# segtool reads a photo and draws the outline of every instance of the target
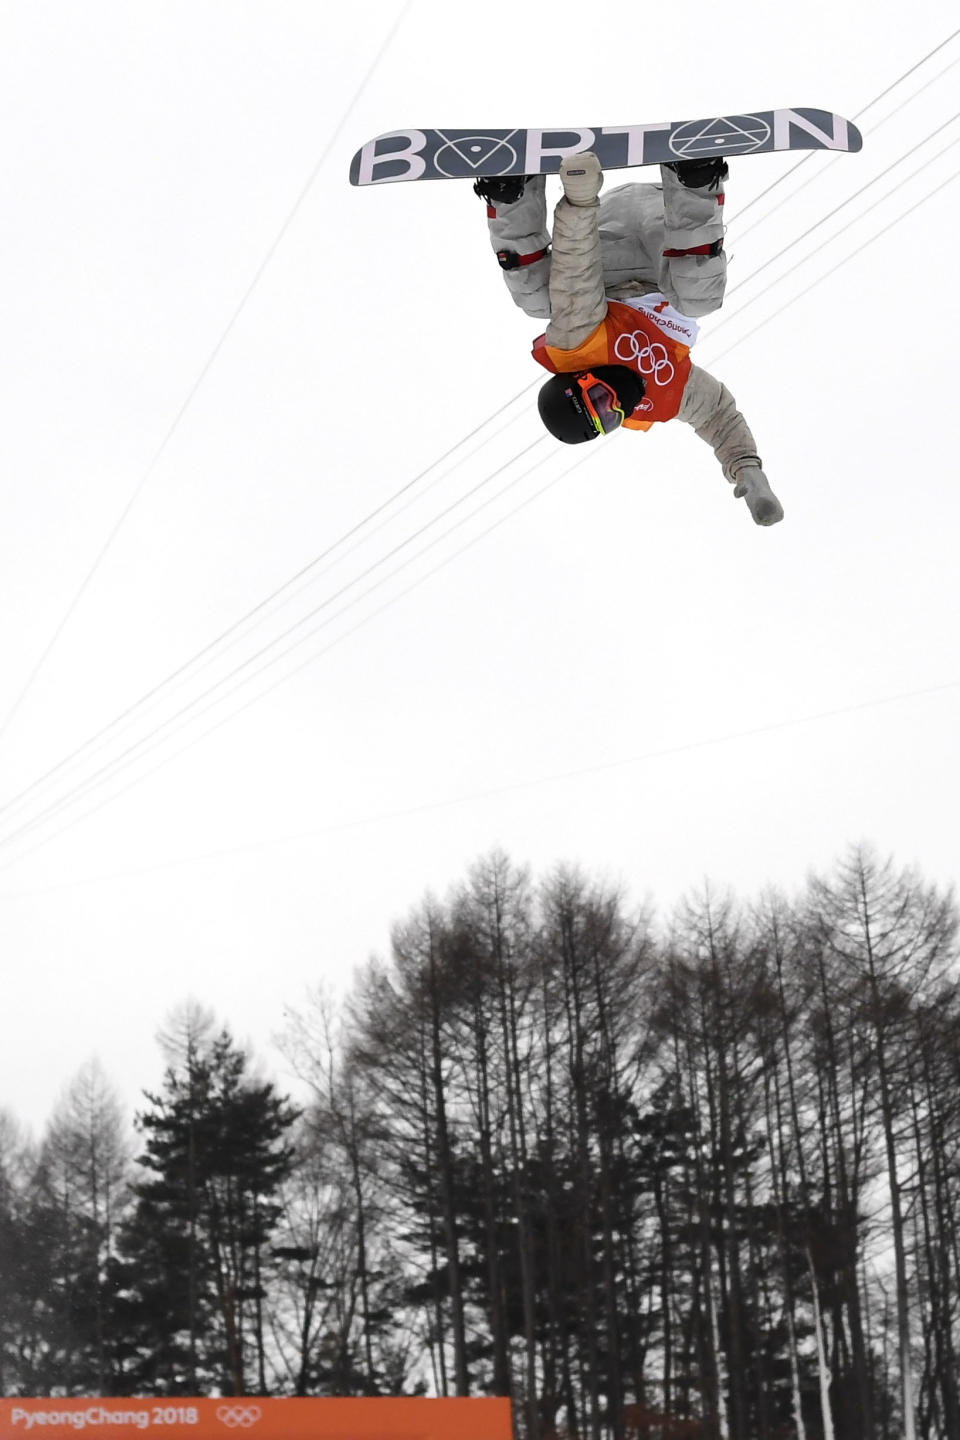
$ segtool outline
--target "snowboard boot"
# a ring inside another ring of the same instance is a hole
[[[717,191],[721,182],[727,178],[729,171],[728,163],[720,156],[666,163],[666,168],[672,170],[684,187],[694,189],[706,188]]]
[[[784,518],[783,507],[773,492],[764,473],[758,464],[742,465],[736,472],[734,494],[735,498],[744,498],[755,524],[767,527],[777,523]]]
[[[475,194],[492,206],[512,204],[519,200],[523,194],[526,182],[531,177],[525,176],[510,176],[508,177],[480,177],[473,186]]]

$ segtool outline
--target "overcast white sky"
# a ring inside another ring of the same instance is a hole
[[[663,913],[704,879],[751,897],[769,883],[793,890],[853,841],[866,840],[946,886],[957,877],[960,704],[956,354],[959,36],[864,116],[861,156],[818,157],[739,217],[793,162],[777,155],[736,161],[728,185],[730,292],[724,311],[704,322],[696,359],[728,381],[749,420],[788,518],[772,531],[755,528],[705,446],[680,424],[591,446],[588,458],[545,440],[461,505],[457,501],[542,436],[530,393],[483,425],[538,376],[528,348],[539,327],[513,308],[487,244],[483,207],[465,183],[349,187],[350,155],[376,133],[411,125],[625,124],[803,103],[855,115],[951,32],[953,13],[944,3],[853,5],[690,2],[682,23],[561,1],[451,24],[449,4],[275,0],[0,4],[0,147],[3,169],[0,359],[0,719],[20,702],[0,742],[0,805],[12,801],[308,565],[301,584],[125,723],[0,813],[1,1102],[38,1133],[64,1083],[95,1053],[131,1108],[160,1072],[154,1035],[169,1008],[191,995],[210,1007],[286,1081],[270,1039],[310,984],[345,981],[429,887],[441,893],[494,845],[541,873],[564,859],[616,881]],[[279,663],[161,727],[237,665],[263,650],[253,670],[321,624]],[[477,436],[320,565],[311,563],[469,432]],[[878,175],[880,181],[751,281],[758,268]],[[131,508],[28,690],[23,690],[127,506]],[[100,772],[141,740],[131,767]],[[862,245],[864,251],[787,305]]]

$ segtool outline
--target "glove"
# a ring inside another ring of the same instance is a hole
[[[747,506],[755,523],[762,526],[770,526],[784,519],[783,507],[773,492],[757,458],[752,457],[732,466],[734,481],[734,497],[746,499]]]
[[[590,151],[581,154],[566,156],[562,161],[559,173],[562,181],[565,197],[570,204],[578,206],[592,206],[598,203],[598,195],[603,182],[603,175],[598,157]]]

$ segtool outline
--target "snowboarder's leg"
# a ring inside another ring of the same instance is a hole
[[[473,188],[487,204],[488,229],[492,246],[503,271],[504,280],[516,304],[533,318],[549,318],[550,237],[547,228],[545,175],[530,177],[481,178]]]
[[[723,251],[724,180],[727,173],[726,163],[719,157],[661,165],[664,214],[664,266],[669,276],[669,287],[678,298],[680,311],[695,318],[721,308],[726,282],[726,257]]]
[[[604,189],[600,197],[598,220],[606,291],[610,298],[623,299],[660,289],[663,241],[663,207],[661,186],[653,184],[632,182]]]

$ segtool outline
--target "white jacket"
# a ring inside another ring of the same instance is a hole
[[[673,172],[661,166],[661,185],[626,183],[601,196],[599,205],[573,206],[562,198],[554,212],[552,251],[536,262],[502,271],[515,302],[531,317],[547,319],[546,343],[558,349],[576,349],[605,317],[607,299],[624,300],[655,292],[661,293],[683,314],[696,318],[721,308],[726,280],[726,258],[721,249],[718,254],[664,254],[712,246],[723,237],[723,191],[694,191],[682,186]],[[677,418],[689,423],[712,448],[730,481],[744,458],[759,464],[754,437],[725,385],[693,364]],[[512,251],[520,258],[546,249],[552,243],[546,223],[546,176],[530,177],[518,202],[488,208],[489,237],[495,252]]]

